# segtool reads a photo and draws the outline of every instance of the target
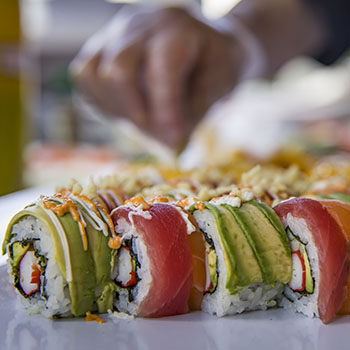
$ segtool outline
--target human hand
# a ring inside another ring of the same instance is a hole
[[[72,72],[80,88],[101,108],[112,116],[128,118],[144,131],[176,149],[184,145],[195,127],[212,104],[232,90],[238,81],[244,58],[244,52],[239,41],[232,36],[223,33],[193,17],[185,10],[173,8],[137,13],[130,17],[127,24],[122,31],[109,27],[85,45],[72,64]]]

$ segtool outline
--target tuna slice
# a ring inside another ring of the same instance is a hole
[[[319,317],[324,323],[328,323],[333,319],[340,308],[344,299],[345,293],[345,287],[349,262],[348,261],[348,253],[346,240],[338,226],[325,207],[318,201],[306,198],[295,198],[277,205],[274,209],[283,222],[289,213],[295,218],[301,218],[305,220],[309,230],[312,234],[317,251],[319,261],[320,279],[319,284],[318,307]]]
[[[348,242],[348,246],[349,248],[350,236],[350,204],[345,203],[338,200],[319,200],[324,207],[326,207],[329,213],[337,223],[342,231],[344,236]],[[346,297],[338,313],[340,314],[349,315],[350,313],[350,272],[349,270],[346,284],[347,290]]]
[[[186,223],[177,209],[171,205],[163,204],[153,204],[148,211],[152,218],[146,217],[129,207],[120,207],[114,211],[112,217],[115,224],[122,218],[133,225],[133,228],[142,239],[147,247],[147,252],[150,263],[150,269],[152,277],[152,284],[147,295],[141,304],[138,312],[139,316],[148,317],[158,317],[182,314],[188,312],[188,304],[192,283],[192,256],[189,245]]]

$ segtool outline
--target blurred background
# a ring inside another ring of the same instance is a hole
[[[0,196],[27,187],[62,181],[72,177],[77,178],[115,171],[119,163],[126,159],[136,160],[155,159],[168,162],[173,155],[155,142],[139,136],[138,131],[126,125],[106,120],[96,108],[89,106],[75,90],[68,72],[69,64],[85,41],[108,21],[124,6],[131,6],[130,1],[74,0],[0,0],[0,153],[1,159]],[[213,107],[203,124],[199,126],[187,148],[180,157],[181,166],[188,168],[207,163],[227,162],[236,150],[243,150],[263,158],[268,157],[285,145],[291,145],[320,154],[331,154],[339,151],[347,155],[350,151],[350,60],[348,52],[333,67],[325,67],[310,59],[301,57],[283,67],[274,79],[249,81],[238,87],[233,94]],[[231,9],[238,1],[231,0],[201,0],[203,15],[213,18],[219,17]]]

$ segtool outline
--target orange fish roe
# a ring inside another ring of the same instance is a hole
[[[101,318],[98,316],[94,314],[92,314],[89,312],[87,312],[84,321],[89,322],[94,321],[101,324],[105,323],[105,321]]]
[[[205,204],[202,202],[197,202],[194,207],[198,210],[202,211],[203,210],[205,209]]]
[[[73,218],[78,224],[83,243],[84,251],[87,251],[88,247],[88,243],[85,228],[83,223],[78,212],[76,204],[72,200],[61,194],[57,194],[52,197],[62,200],[63,202],[62,204],[58,204],[52,201],[52,199],[48,197],[42,197],[43,201],[43,205],[45,209],[50,210],[60,217],[67,213],[70,212]]]
[[[148,202],[152,203],[156,203],[154,202],[161,203],[168,203],[168,202],[173,200],[172,198],[165,196],[157,195],[157,196]]]
[[[139,207],[140,205],[143,210],[147,210],[151,208],[151,207],[144,199],[141,195],[139,195],[137,196],[132,198],[128,200],[126,200],[124,204],[128,204],[129,203],[133,204],[138,207]]]
[[[197,198],[193,197],[186,197],[186,198],[179,200],[175,203],[176,205],[182,207],[180,208],[185,208],[189,206],[191,203],[191,201],[197,202],[198,200]]]
[[[121,247],[121,238],[118,236],[113,236],[115,237],[110,237],[109,242],[108,240],[108,244],[109,248],[117,250],[118,249]]]

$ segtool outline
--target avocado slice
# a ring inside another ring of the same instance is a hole
[[[94,263],[91,252],[89,249],[85,251],[84,250],[80,232],[78,225],[74,220],[70,213],[67,213],[62,216],[58,217],[67,235],[72,274],[72,280],[68,282],[71,299],[72,302],[71,311],[74,316],[81,316],[85,315],[87,311],[91,311],[93,307],[95,298],[94,291],[95,293],[96,280]]]
[[[88,240],[88,248],[91,254],[92,259],[94,264],[95,278],[95,296],[98,297],[99,302],[97,304],[99,314],[100,313],[105,313],[108,309],[112,309],[113,305],[113,301],[111,298],[101,297],[106,286],[109,285],[112,266],[111,264],[112,258],[112,249],[108,245],[109,237],[105,237],[102,232],[96,230],[89,224],[87,224],[86,231],[87,236]]]
[[[259,254],[259,250],[257,246],[256,245],[254,238],[251,236],[250,229],[245,223],[240,212],[239,208],[230,206],[228,205],[224,205],[231,214],[235,219],[240,228],[246,237],[248,241],[256,259],[260,269],[262,277],[262,280],[259,282],[266,281],[267,277],[267,272],[265,268],[264,263]]]
[[[219,238],[223,248],[225,264],[227,273],[226,288],[231,294],[237,293],[239,287],[244,287],[256,282],[262,282],[263,280],[261,270],[248,241],[243,231],[227,208],[223,206],[218,206],[207,203],[206,206],[208,208],[215,218]]]
[[[11,259],[12,265],[13,267],[17,267],[19,264],[21,260],[26,253],[31,247],[31,242],[27,241],[23,241],[25,242],[15,242],[9,246],[9,258]]]
[[[274,210],[270,207],[264,203],[253,200],[250,201],[245,204],[249,205],[253,205],[255,206],[261,211],[274,227],[278,233],[282,243],[285,249],[288,254],[291,254],[288,237],[287,236],[286,232],[282,223],[280,219]]]
[[[96,302],[97,303],[98,311],[102,313],[106,312],[109,310],[113,310],[113,302],[116,291],[117,293],[120,289],[119,286],[113,282],[109,282],[104,286],[100,295]],[[102,310],[104,311],[99,311]]]
[[[238,221],[244,231],[249,233],[256,249],[255,253],[263,272],[264,282],[270,284],[277,282],[287,283],[291,280],[292,272],[292,263],[291,254],[286,234],[282,224],[277,216],[270,207],[255,201],[250,201],[243,204],[236,212]]]

